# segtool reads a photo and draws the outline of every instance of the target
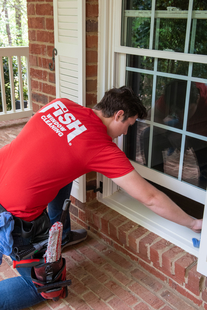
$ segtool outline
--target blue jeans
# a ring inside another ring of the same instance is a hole
[[[20,273],[20,276],[12,278],[7,279],[0,281],[0,310],[20,310],[26,308],[28,308],[45,300],[37,291],[31,279],[31,268],[18,268],[18,272]],[[59,191],[58,195],[56,197],[52,202],[48,204],[48,211],[50,219],[52,224],[60,219],[64,200],[69,198],[72,186],[72,182]],[[13,234],[15,240],[15,244],[19,244],[20,245],[29,243],[29,239],[22,238],[19,233],[19,228],[15,227]],[[70,230],[70,218],[69,213],[64,226],[63,238]],[[14,258],[11,254],[11,258],[14,259]]]

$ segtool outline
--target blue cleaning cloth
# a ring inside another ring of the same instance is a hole
[[[197,238],[192,238],[193,246],[197,248],[201,247],[200,246],[200,240],[196,239]]]
[[[0,265],[2,262],[2,258],[3,254],[8,255],[10,255],[12,252],[13,241],[12,232],[14,228],[14,221],[12,216],[11,213],[7,212],[2,212],[4,213],[0,213]]]

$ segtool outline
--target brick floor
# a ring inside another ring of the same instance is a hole
[[[163,282],[150,273],[143,269],[139,264],[107,244],[96,236],[96,235],[89,231],[87,239],[81,243],[64,250],[63,255],[66,259],[67,271],[67,279],[72,279],[72,284],[69,288],[69,293],[67,298],[58,302],[46,301],[27,310],[67,310],[143,310],[150,310],[154,309],[165,310],[184,310],[203,309],[194,305],[186,298],[172,290],[168,284]],[[4,123],[0,122],[0,147],[12,141],[21,130],[25,122],[18,121],[17,125],[12,123],[8,126]],[[0,281],[6,278],[16,276],[17,270],[13,269],[10,258],[4,256],[2,265],[0,267]],[[72,223],[72,227],[76,228],[78,224]]]

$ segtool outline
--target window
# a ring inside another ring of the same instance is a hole
[[[203,212],[206,194],[206,153],[207,147],[206,116],[198,106],[198,100],[205,92],[207,81],[207,48],[205,42],[205,38],[202,34],[207,25],[207,4],[202,1],[168,1],[116,0],[114,1],[100,1],[100,27],[99,92],[99,98],[103,97],[104,91],[114,86],[118,87],[126,84],[131,87],[141,98],[148,111],[148,119],[143,121],[138,120],[127,136],[117,140],[117,144],[124,150],[135,168],[144,178],[158,186],[174,192],[191,201],[194,209],[199,208],[199,217]],[[198,235],[186,228],[162,219],[130,197],[105,177],[99,176],[103,181],[103,195],[98,195],[99,200],[136,222],[194,255],[199,256],[198,250],[192,246],[192,237],[200,238]],[[204,98],[204,109],[206,109],[206,102]],[[193,119],[194,114],[197,113],[197,118]]]

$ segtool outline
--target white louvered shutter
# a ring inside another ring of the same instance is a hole
[[[81,105],[85,106],[85,0],[53,0],[54,18],[55,46],[57,50],[57,55],[55,58],[56,82],[56,98],[67,98]],[[82,202],[86,202],[85,177],[84,175],[73,182],[72,195],[73,196]]]

